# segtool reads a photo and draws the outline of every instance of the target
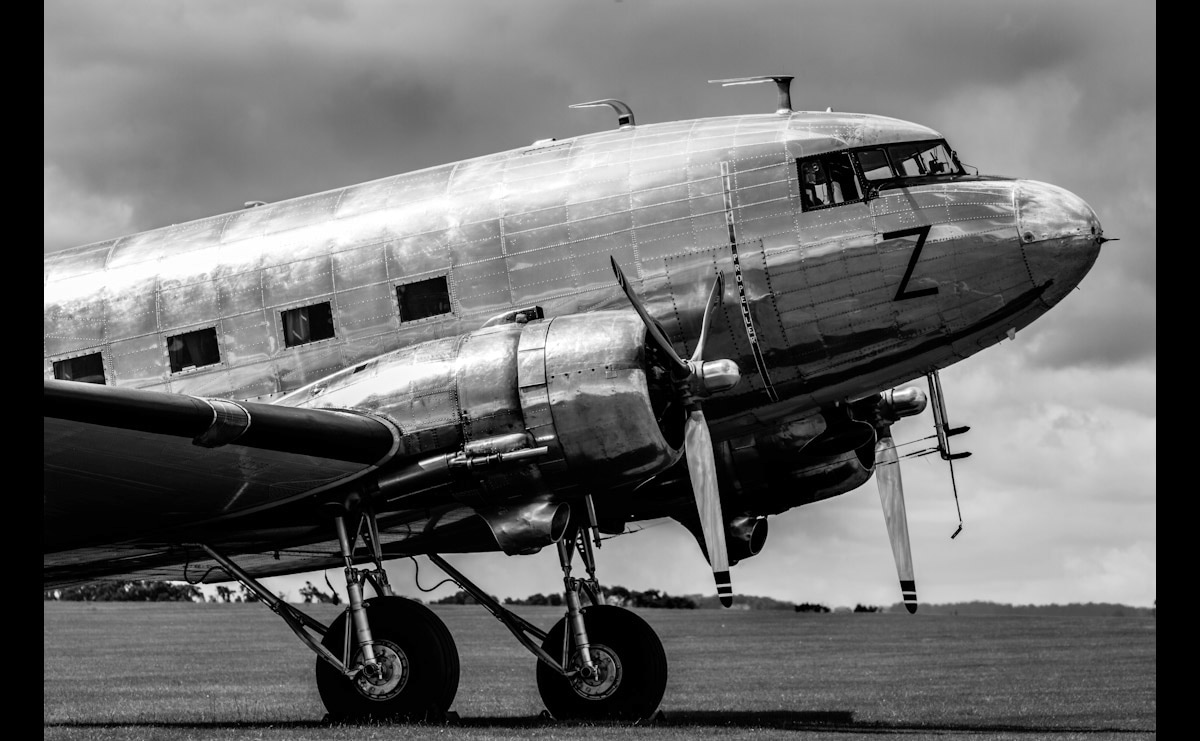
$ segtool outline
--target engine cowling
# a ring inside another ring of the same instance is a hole
[[[514,498],[553,493],[561,497],[584,491],[595,494],[645,479],[672,466],[681,455],[684,414],[668,376],[647,347],[644,323],[631,311],[607,311],[522,322],[518,319],[449,338],[428,341],[389,353],[329,377],[290,395],[283,403],[315,407],[364,409],[387,417],[400,426],[403,467],[381,476],[381,486],[409,491],[434,484],[449,487],[449,494],[486,516],[500,545],[519,542],[521,553],[552,536],[561,536],[561,528],[546,526],[546,518],[515,516],[509,523],[493,505]],[[492,448],[502,456],[525,450],[546,449],[513,465],[484,465]],[[547,536],[523,536],[521,522],[539,523],[535,530]]]

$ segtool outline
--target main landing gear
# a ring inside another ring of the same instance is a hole
[[[316,684],[332,721],[433,720],[444,718],[456,696],[460,670],[458,653],[447,627],[433,612],[420,603],[394,595],[387,581],[374,515],[368,509],[357,513],[353,536],[347,528],[348,511],[340,508],[334,518],[345,566],[349,607],[327,627],[277,597],[229,560],[207,545],[197,543],[232,576],[259,596],[317,655]],[[567,614],[546,632],[504,607],[435,553],[428,557],[508,628],[537,659],[536,675],[539,692],[550,714],[558,720],[637,719],[650,718],[662,700],[667,680],[667,663],[662,644],[650,626],[633,612],[603,603],[595,573],[595,558],[587,531],[572,527],[557,545],[563,576]],[[369,550],[373,568],[355,569],[355,553],[360,536]],[[578,551],[589,576],[582,580],[571,576],[573,556]],[[376,596],[364,600],[363,586],[369,582]]]
[[[643,719],[653,715],[666,691],[667,663],[663,645],[651,627],[640,617],[627,609],[603,604],[595,574],[594,551],[585,531],[573,527],[557,545],[563,573],[567,614],[547,633],[505,608],[437,555],[428,557],[499,620],[538,658],[536,670],[539,693],[550,714],[558,720]],[[571,577],[573,554],[579,552],[588,574],[587,580]]]

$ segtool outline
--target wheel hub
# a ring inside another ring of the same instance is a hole
[[[386,640],[378,640],[372,643],[377,664],[373,670],[368,664],[356,677],[355,686],[359,693],[373,701],[383,701],[393,698],[403,690],[409,678],[409,663],[406,655],[396,644]],[[363,659],[361,652],[355,657],[360,663]]]
[[[589,700],[602,700],[612,695],[620,685],[623,677],[623,670],[619,657],[608,647],[598,644],[590,644],[589,649],[591,658],[596,670],[586,677],[577,655],[576,662],[581,670],[571,679],[571,686],[579,696]]]

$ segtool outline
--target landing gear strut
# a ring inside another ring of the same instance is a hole
[[[344,562],[349,607],[328,627],[280,599],[230,560],[206,544],[193,544],[214,558],[226,572],[256,594],[273,611],[317,654],[316,684],[332,721],[385,720],[424,720],[444,717],[457,691],[460,670],[457,650],[448,629],[432,611],[420,603],[393,595],[382,565],[382,554],[375,517],[371,509],[351,499],[354,511],[338,506],[333,518]],[[360,536],[368,548],[373,569],[355,569],[355,554]],[[363,587],[369,582],[376,597],[364,600]],[[347,526],[348,517],[356,525],[352,535]]]
[[[564,595],[568,613],[546,633],[506,608],[434,553],[428,557],[499,620],[538,658],[536,670],[539,692],[551,716],[561,720],[640,719],[651,717],[665,693],[668,666],[662,644],[652,628],[638,615],[623,608],[603,604],[595,574],[594,552],[586,531],[571,529],[557,545],[564,576]],[[586,580],[571,577],[573,554],[578,550],[589,576]]]
[[[571,576],[572,547],[565,538],[557,544],[563,570],[567,615],[552,628],[542,644],[546,652],[557,652],[566,671],[557,671],[541,660],[536,667],[539,692],[551,715],[559,719],[648,718],[657,708],[664,694],[667,677],[667,662],[661,642],[653,630],[641,617],[623,608],[603,604],[595,574],[595,564],[591,541],[582,530],[572,533],[573,544],[583,559],[589,578],[582,581]],[[581,598],[584,594],[593,603],[581,608]]]
[[[348,534],[344,515],[338,514],[334,519],[345,564],[345,575],[350,605],[330,626],[321,644],[341,660],[342,668],[320,656],[316,664],[316,682],[322,700],[334,720],[386,719],[421,720],[443,718],[457,691],[460,670],[458,653],[448,629],[434,613],[420,603],[393,595],[383,568],[378,532],[372,511],[366,510],[358,521],[359,528],[353,537]],[[362,570],[354,568],[354,550],[360,535],[370,548],[374,569]],[[378,595],[372,600],[363,600],[363,584],[369,582]]]

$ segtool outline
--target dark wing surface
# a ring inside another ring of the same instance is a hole
[[[44,380],[44,583],[49,586],[120,574],[183,579],[183,571],[153,568],[197,559],[181,542],[221,542],[236,551],[264,551],[283,544],[297,545],[330,536],[316,509],[350,483],[389,462],[399,450],[400,431],[389,420],[357,412],[287,407],[55,380]],[[301,569],[276,566],[273,570],[284,573]]]

